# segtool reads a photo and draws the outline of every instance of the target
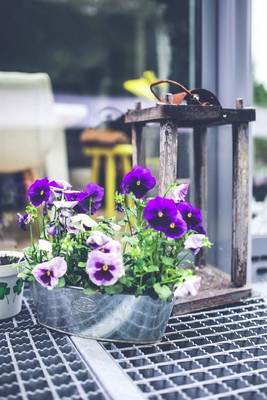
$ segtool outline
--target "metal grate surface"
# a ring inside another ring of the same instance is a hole
[[[82,399],[99,400],[105,400],[110,399],[94,374],[88,367],[76,350],[69,337],[49,330],[37,324],[34,313],[34,309],[31,298],[27,296],[23,302],[22,313],[14,319],[0,322],[0,400],[34,400],[67,399],[78,400]]]
[[[104,347],[142,391],[145,397],[150,400],[179,400],[202,399],[245,400],[262,400],[267,399],[267,305],[264,299],[258,298],[252,298],[243,302],[223,308],[181,316],[171,318],[163,341],[155,345],[135,345],[104,343]]]

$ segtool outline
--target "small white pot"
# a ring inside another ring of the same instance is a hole
[[[0,265],[0,320],[12,317],[16,315],[21,311],[23,290],[23,285],[22,280],[17,277],[19,270],[20,266],[22,266],[23,262],[19,262],[6,265]],[[5,256],[14,257],[21,259],[23,258],[23,253],[15,251],[0,251],[0,258]]]

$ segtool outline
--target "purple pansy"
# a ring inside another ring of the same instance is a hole
[[[205,229],[202,224],[200,224],[194,227],[194,231],[200,234],[206,235],[207,233]]]
[[[51,192],[49,184],[49,181],[47,177],[45,177],[41,179],[38,179],[32,184],[28,190],[28,195],[30,200],[32,204],[36,207],[40,206],[43,202],[47,202],[49,199]]]
[[[102,246],[106,244],[110,241],[113,240],[103,233],[99,231],[96,230],[92,232],[86,241],[86,244],[91,246],[93,249],[97,249]]]
[[[124,194],[133,193],[137,198],[141,198],[145,196],[149,190],[151,190],[156,184],[156,178],[152,175],[150,170],[141,166],[135,166],[129,173],[125,175],[122,181],[121,186],[121,192]]]
[[[187,225],[183,219],[180,213],[178,213],[178,216],[164,228],[163,232],[164,232],[166,236],[174,239],[178,239],[182,237],[187,231]]]
[[[67,190],[64,192],[64,196],[67,201],[78,201],[78,196],[82,193],[84,192],[73,190]]]
[[[56,191],[60,191],[69,190],[71,189],[72,185],[66,181],[62,180],[54,180],[49,182],[49,186]]]
[[[18,224],[22,230],[26,231],[27,225],[31,223],[32,221],[32,220],[31,216],[27,213],[26,213],[22,215],[19,213],[17,213],[18,219]]]
[[[33,268],[32,273],[37,281],[43,286],[47,288],[48,289],[52,289],[56,286],[58,282],[60,277],[64,276],[67,270],[67,265],[65,259],[62,257],[56,257],[51,260],[37,265],[37,266]]]
[[[121,245],[119,241],[111,239],[110,241],[109,241],[98,249],[100,251],[104,253],[121,253]]]
[[[190,203],[186,202],[182,202],[177,205],[177,207],[186,223],[187,223],[188,230],[192,230],[196,231],[197,226],[198,228],[202,226],[202,217],[201,212],[198,208],[194,208]]]
[[[185,240],[184,244],[184,248],[187,250],[192,250],[195,256],[198,252],[199,252],[201,247],[203,247],[206,236],[203,234],[192,234]]]
[[[166,230],[171,223],[176,220],[177,214],[177,207],[175,203],[172,199],[168,199],[160,197],[156,197],[148,201],[146,206],[144,210],[144,217],[148,222],[150,226],[156,230],[161,231]]]
[[[58,227],[57,229],[56,225],[50,225],[47,229],[47,233],[51,236],[57,236],[58,232]]]
[[[189,184],[179,184],[172,192],[172,197],[176,203],[181,202],[179,201],[184,201],[188,193],[189,188]]]
[[[94,203],[101,203],[103,199],[104,195],[104,188],[94,183],[89,183],[91,184],[87,184],[84,191],[89,195],[93,202]]]
[[[88,273],[90,279],[95,285],[100,286],[107,286],[115,284],[124,274],[123,262],[121,254],[115,253],[104,253],[97,250],[93,250],[89,255],[86,268],[86,272]]]
[[[94,214],[101,206],[102,201],[104,196],[104,188],[96,184],[92,183],[86,186],[84,192],[80,192],[77,196],[78,205],[74,208],[78,212],[88,212],[91,206],[91,213]]]

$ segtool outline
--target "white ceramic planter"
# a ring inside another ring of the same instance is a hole
[[[16,263],[5,265],[0,265],[0,320],[10,318],[16,315],[21,311],[22,301],[23,285],[22,280],[17,277],[19,271],[19,267],[23,264],[22,263]],[[4,256],[15,257],[22,259],[24,253],[13,251],[0,251],[0,258]]]

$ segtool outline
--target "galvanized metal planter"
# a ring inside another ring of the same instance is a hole
[[[69,334],[92,339],[139,343],[152,343],[160,340],[163,335],[173,307],[173,302],[166,302],[146,296],[142,296],[136,297],[132,295],[109,295],[97,293],[90,296],[83,295],[83,289],[74,287],[58,288],[49,290],[36,283],[33,286],[33,296],[37,311],[37,315],[39,323],[49,328]]]

